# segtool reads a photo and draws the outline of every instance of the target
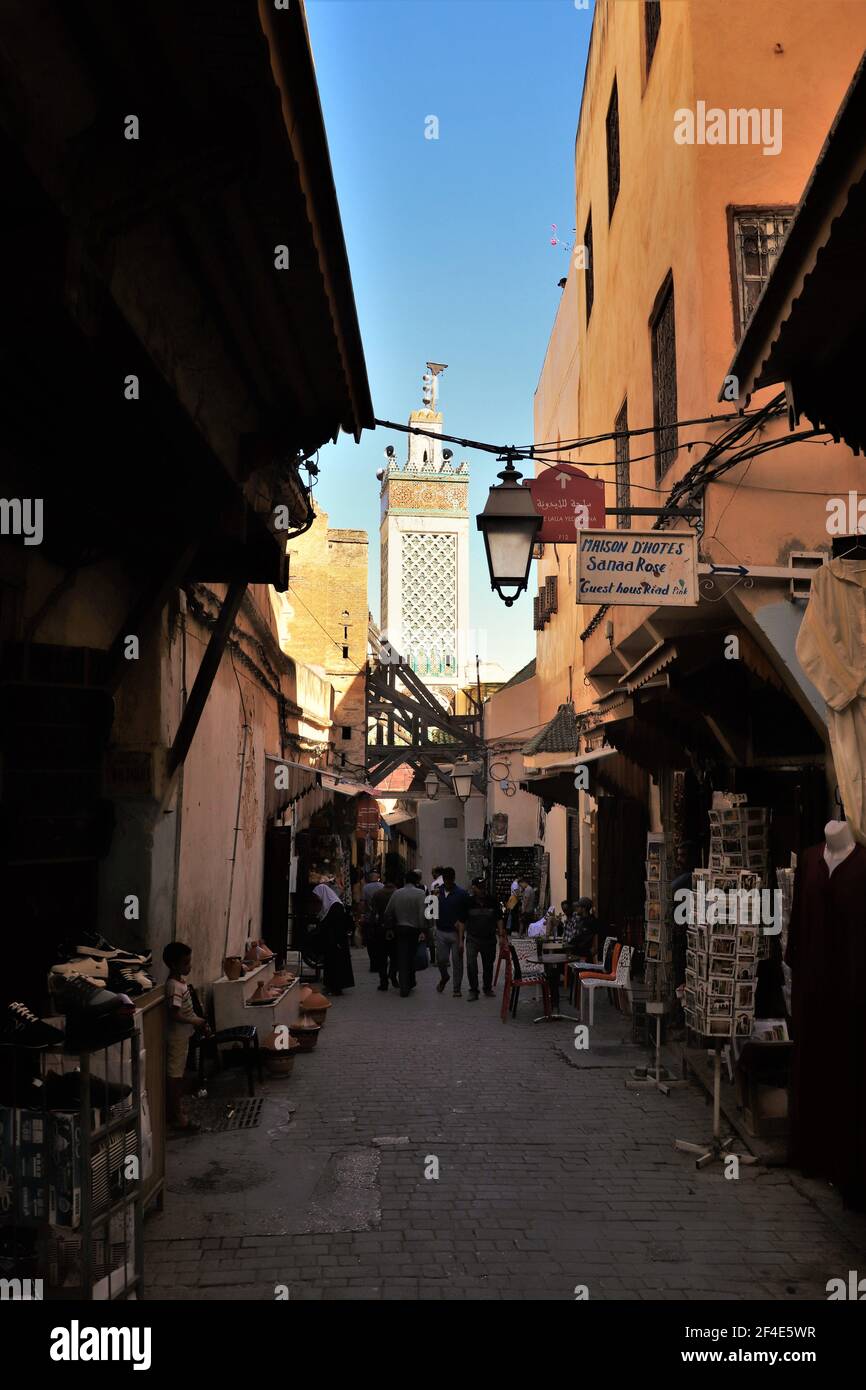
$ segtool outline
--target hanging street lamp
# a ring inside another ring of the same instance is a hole
[[[455,795],[461,803],[465,805],[471,795],[474,775],[479,769],[476,764],[472,763],[465,759],[460,759],[454,765],[451,776]]]
[[[535,509],[530,489],[521,484],[522,475],[515,469],[512,454],[508,452],[505,456],[506,468],[497,475],[502,481],[500,485],[492,485],[483,511],[476,519],[478,529],[483,533],[492,588],[509,607],[527,586],[534,545],[543,519]],[[513,594],[505,594],[504,589],[514,588]]]
[[[439,791],[439,780],[436,774],[431,770],[427,775],[424,782],[425,789],[427,796],[430,800],[437,800]]]

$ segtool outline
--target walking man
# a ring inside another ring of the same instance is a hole
[[[453,977],[452,995],[460,998],[462,991],[464,944],[464,923],[471,904],[470,897],[466,890],[456,884],[455,870],[450,866],[442,870],[443,882],[438,894],[438,917],[436,928],[437,963],[440,971],[440,979],[436,990],[443,993],[449,980],[449,963]]]
[[[374,899],[383,887],[379,872],[374,870],[367,875],[367,881],[363,887],[361,897],[361,921],[364,943],[367,949],[371,973],[377,968],[373,938],[375,922],[372,904]]]
[[[505,931],[503,910],[500,904],[489,895],[484,878],[478,878],[472,881],[471,894],[464,908],[465,914],[464,918],[466,967],[469,983],[468,1001],[473,1002],[479,999],[478,980],[478,956],[482,957],[483,991],[487,997],[494,996],[493,977],[497,946],[504,951],[509,949],[507,935]]]
[[[535,916],[536,896],[535,890],[526,877],[520,877],[519,884],[521,923],[521,935],[525,935]]]
[[[407,997],[416,984],[414,963],[419,941],[426,939],[426,921],[424,912],[425,894],[420,885],[420,874],[410,870],[406,875],[405,886],[396,889],[389,900],[385,912],[385,928],[395,932],[397,951],[397,970],[401,997]]]
[[[391,897],[398,885],[390,879],[384,884],[377,885],[377,892],[371,897],[370,908],[372,915],[367,927],[371,949],[371,960],[374,969],[378,971],[380,980],[378,990],[387,991],[390,981],[396,988],[398,984],[397,971],[396,938],[393,932],[389,935],[385,925],[385,913]]]

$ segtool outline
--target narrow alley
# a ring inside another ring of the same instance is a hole
[[[631,1020],[601,1002],[588,1051],[576,1051],[571,1023],[532,1024],[536,1003],[523,998],[515,1021],[499,1022],[500,997],[471,1002],[435,992],[436,971],[422,973],[411,998],[379,993],[363,952],[355,951],[356,989],[335,1002],[314,1053],[296,1058],[291,1079],[266,1081],[261,1125],[246,1132],[207,1134],[169,1144],[166,1213],[149,1217],[145,1229],[148,1299],[550,1299],[781,1300],[826,1298],[826,1284],[866,1259],[866,1219],[845,1214],[827,1189],[784,1170],[741,1166],[739,1180],[727,1180],[719,1163],[697,1173],[692,1160],[672,1147],[676,1137],[700,1139],[710,1132],[711,1113],[697,1085],[670,1095],[626,1090],[628,1070],[646,1063],[646,1050],[630,1045]],[[225,1072],[226,1094],[243,1095],[243,1073]],[[439,1179],[424,1177],[437,1159]]]

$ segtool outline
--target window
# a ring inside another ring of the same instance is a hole
[[[586,255],[585,280],[586,298],[586,321],[588,325],[592,309],[594,293],[592,234],[592,217],[590,211],[585,228],[583,241]]]
[[[608,212],[610,221],[616,203],[620,184],[620,153],[617,85],[615,80],[606,118],[608,193]]]
[[[782,241],[793,216],[793,208],[735,210],[732,215],[732,236],[735,314],[735,335],[739,341],[779,252]]]
[[[630,489],[630,450],[628,434],[628,408],[626,399],[616,419],[614,429],[617,436],[615,443],[616,475],[616,507],[627,507],[631,506]],[[617,516],[617,528],[630,529],[632,520],[630,516]]]
[[[341,729],[342,739],[346,740],[350,739],[352,734],[352,730],[351,726],[342,726]]]
[[[645,0],[644,12],[646,54],[646,72],[648,76],[651,67],[661,24],[661,5],[660,0]]]
[[[344,644],[342,646],[342,657],[344,660],[349,659],[349,649],[348,645]]]
[[[658,482],[674,462],[678,448],[677,417],[677,384],[674,291],[672,277],[669,273],[659,293],[651,321],[655,448],[655,477]]]

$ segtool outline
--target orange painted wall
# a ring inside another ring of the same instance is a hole
[[[572,263],[535,396],[535,438],[547,442],[610,431],[627,395],[630,429],[653,426],[650,314],[658,291],[669,269],[674,280],[679,419],[733,411],[716,400],[736,345],[727,210],[733,206],[796,205],[866,43],[866,5],[835,0],[663,0],[661,34],[646,77],[641,0],[598,0],[575,154],[577,241],[592,208],[594,301],[588,329],[585,310],[585,272]],[[844,495],[861,480],[856,460],[846,447],[808,443],[790,447],[735,469],[707,491],[704,555],[720,562],[783,563],[788,550],[827,547],[826,495]],[[608,647],[603,625],[584,645],[578,636],[595,610],[574,605],[574,546],[546,547],[537,567],[539,583],[550,573],[559,574],[559,611],[537,637],[539,719],[550,718],[572,689],[577,708],[588,706],[599,692],[583,683],[583,659],[591,666]],[[782,150],[773,156],[752,145],[679,145],[674,139],[674,112],[702,100],[709,106],[782,109]],[[673,482],[700,456],[705,444],[688,453],[685,440],[714,440],[722,426],[705,425],[681,429],[679,456],[656,490],[653,460],[638,461],[655,448],[652,434],[631,439],[632,505],[660,506]],[[605,122],[614,76],[619,90],[620,188],[612,218],[608,218]],[[615,458],[611,441],[563,455],[595,474],[597,465]],[[609,613],[617,645],[646,615],[646,610],[613,606]],[[615,503],[612,466],[597,469],[609,481],[608,506]],[[634,519],[634,529],[651,527],[653,519]],[[762,392],[751,405],[764,403],[774,393]]]

